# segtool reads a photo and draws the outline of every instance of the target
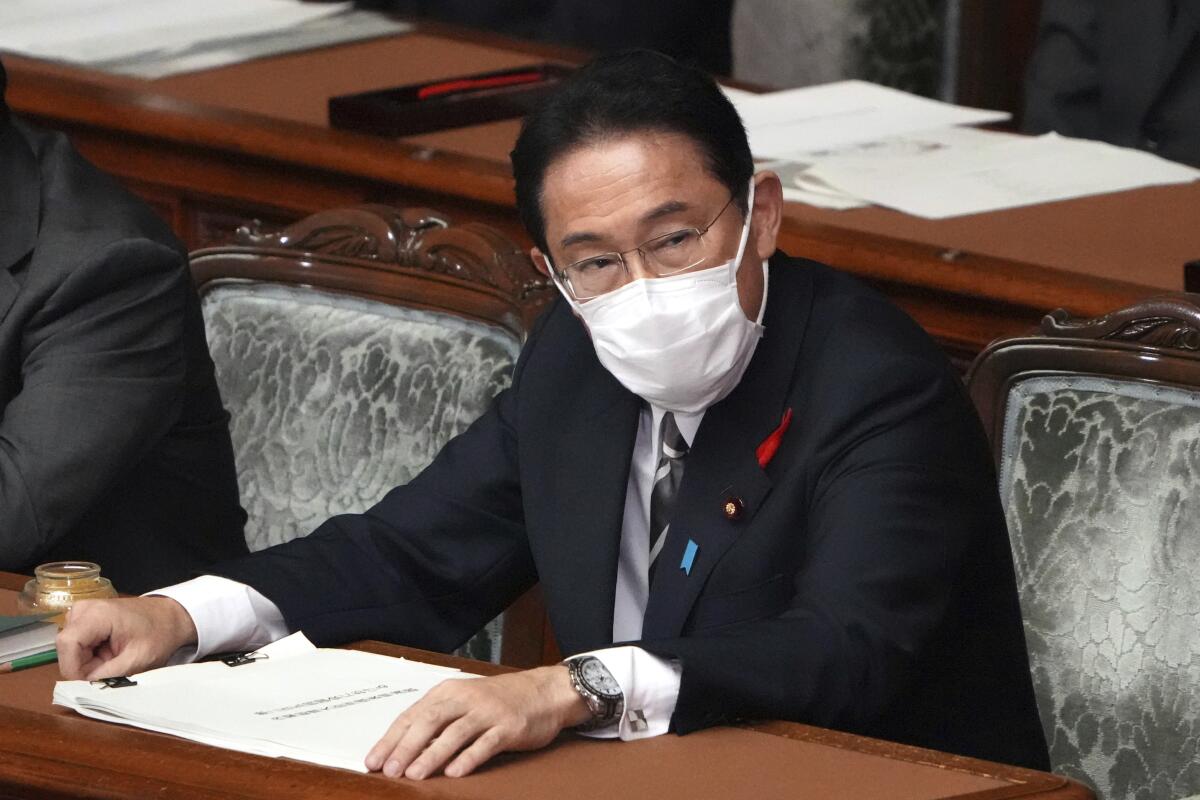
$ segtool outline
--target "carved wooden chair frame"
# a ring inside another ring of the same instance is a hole
[[[1155,297],[1095,319],[1074,320],[1061,308],[1043,318],[1038,334],[995,341],[976,358],[967,376],[968,389],[987,431],[998,467],[1001,458],[1006,406],[1013,383],[1033,377],[1059,375],[1083,375],[1195,390],[1200,388],[1200,294],[1176,293]]]
[[[371,204],[319,212],[275,232],[268,232],[256,221],[238,229],[233,244],[202,249],[190,254],[192,278],[201,296],[219,281],[259,281],[312,287],[398,305],[442,311],[483,322],[502,325],[522,339],[538,314],[555,295],[551,282],[535,270],[527,254],[503,234],[481,223],[452,224],[447,217],[429,209]]]
[[[442,311],[470,319],[503,326],[523,340],[538,315],[558,295],[551,281],[536,271],[526,252],[497,230],[479,223],[452,224],[446,216],[426,208],[400,208],[371,204],[319,212],[275,232],[266,232],[258,221],[239,228],[232,244],[197,250],[189,256],[193,281],[200,294],[229,281],[264,282],[315,288],[391,304]],[[514,666],[535,666],[543,661],[545,647],[553,647],[538,587],[534,587],[506,610],[502,662]]]

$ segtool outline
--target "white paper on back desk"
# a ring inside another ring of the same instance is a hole
[[[92,718],[138,727],[232,750],[273,757],[284,757],[363,772],[365,755],[398,715],[444,679],[477,677],[449,668],[357,651],[316,648],[299,632],[257,651],[268,658],[233,667],[218,661],[169,667],[129,676],[137,685],[110,689],[84,681],[57,682],[53,702]]]
[[[737,92],[731,98],[745,126],[753,154],[757,158],[812,162],[849,145],[886,139],[911,133],[964,125],[975,125],[1003,121],[1012,116],[1005,112],[984,110],[949,104],[863,81],[848,80],[832,83],[760,94]]]
[[[924,218],[939,219],[1158,185],[1187,183],[1200,179],[1200,171],[1145,152],[1094,141],[1068,138],[1050,134],[1037,137],[961,128],[903,136],[887,146],[844,150],[816,161],[802,174],[805,180],[818,181],[857,198]]]
[[[253,36],[282,31],[348,10],[351,3],[302,3],[295,0],[77,0],[0,0],[0,48],[29,56],[76,63],[91,64],[192,47],[201,42]]]
[[[846,209],[864,206],[871,203],[809,174],[812,165],[850,151],[893,149],[914,132],[959,130],[959,126],[1005,121],[1010,114],[953,105],[863,81],[849,80],[820,85],[760,94],[725,89],[744,122],[754,157],[760,160],[760,168],[776,171],[782,179],[785,199],[831,209]]]

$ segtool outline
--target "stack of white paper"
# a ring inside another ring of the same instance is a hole
[[[201,41],[182,49],[161,50],[91,65],[104,71],[148,79],[155,79],[188,72],[205,70],[265,57],[404,33],[412,30],[413,24],[394,19],[385,14],[353,9],[331,16],[326,16],[281,30],[272,30],[252,35]]]
[[[759,95],[726,90],[745,123],[753,152],[762,167],[780,174],[785,199],[831,209],[847,209],[876,204],[926,218],[937,219],[1155,185],[1189,182],[1200,178],[1200,171],[1136,150],[1057,136],[1030,137],[977,129],[968,126],[1005,120],[1010,115],[947,104],[860,81],[847,81]]]
[[[746,127],[752,151],[757,158],[782,159],[805,162],[850,145],[889,139],[899,135],[963,125],[975,125],[1006,120],[1011,116],[1005,112],[981,110],[944,103],[864,81],[851,80],[757,95],[741,93],[736,96],[735,105]]]
[[[863,195],[856,194],[839,181],[839,174],[830,175],[823,168],[839,165],[881,170],[892,164],[937,153],[954,153],[958,158],[969,159],[971,154],[992,145],[1011,141],[1015,135],[967,127],[948,127],[917,133],[903,134],[877,140],[856,142],[812,154],[806,162],[783,161],[766,163],[763,168],[776,170],[783,181],[785,199],[831,209],[841,210],[871,205],[870,193]]]
[[[1157,185],[1187,183],[1200,179],[1200,171],[1138,150],[1118,147],[1102,142],[1066,138],[1052,134],[1036,137],[964,129],[906,138],[905,143],[916,146],[900,147],[881,153],[843,153],[814,162],[804,177],[821,182],[860,199],[925,218],[939,219]]]
[[[357,651],[317,649],[298,632],[259,651],[268,658],[233,667],[214,662],[167,667],[129,677],[138,685],[114,688],[83,681],[58,682],[54,691],[53,702],[93,718],[148,729],[223,748],[272,757],[286,757],[365,773],[364,757],[398,715],[445,679],[476,677],[448,668]]]
[[[833,209],[845,209],[866,206],[869,202],[810,174],[811,165],[842,153],[868,149],[890,149],[913,132],[951,130],[955,127],[1007,120],[1008,113],[975,109],[944,103],[863,81],[852,80],[762,94],[725,90],[742,118],[755,157],[765,162],[761,166],[779,173],[783,182],[785,199]]]
[[[89,65],[184,50],[200,43],[257,36],[282,31],[348,10],[352,3],[302,3],[295,0],[90,0],[3,0],[0,4],[0,49],[34,57]]]

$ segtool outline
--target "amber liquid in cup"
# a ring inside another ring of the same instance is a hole
[[[62,561],[43,564],[34,569],[35,578],[28,581],[18,598],[18,607],[22,613],[33,614],[37,613],[58,612],[51,620],[62,624],[64,614],[78,600],[103,599],[116,597],[117,593],[109,579],[102,577],[99,565],[91,562],[75,561]]]

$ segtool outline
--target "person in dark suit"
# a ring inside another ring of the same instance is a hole
[[[1064,135],[1095,139],[1154,152],[1175,161],[1200,167],[1200,4],[1183,0],[1044,0],[1036,45],[1026,81],[1024,129],[1035,134],[1054,131]]]
[[[391,776],[464,775],[500,751],[541,747],[568,725],[623,739],[692,731],[747,717],[797,720],[1000,761],[1046,768],[1047,753],[1033,698],[1008,540],[985,436],[954,369],[921,328],[876,293],[830,268],[775,249],[783,202],[779,177],[754,169],[742,122],[712,80],[659,54],[639,51],[596,59],[526,119],[512,156],[520,214],[535,244],[532,256],[563,295],[529,335],[508,390],[416,478],[363,514],[333,518],[309,536],[214,568],[214,573],[146,598],[78,604],[58,642],[64,676],[93,678],[125,674],[173,657],[257,645],[298,629],[320,645],[373,637],[441,651],[457,645],[538,580],[566,663],[487,679],[445,682],[403,714],[364,761]]]
[[[187,577],[210,563],[246,553],[226,412],[219,397],[199,311],[181,246],[152,212],[79,156],[63,135],[44,132],[13,118],[4,102],[5,72],[0,64],[0,569],[26,573],[45,560],[95,560],[120,591],[137,592]]]
[[[731,32],[732,0],[658,0],[651,2],[636,0],[609,0],[602,2],[587,0],[359,0],[360,5],[492,31],[519,38],[551,42],[585,48],[594,52],[605,52],[632,47],[652,48],[719,75],[729,75],[732,67]]]

